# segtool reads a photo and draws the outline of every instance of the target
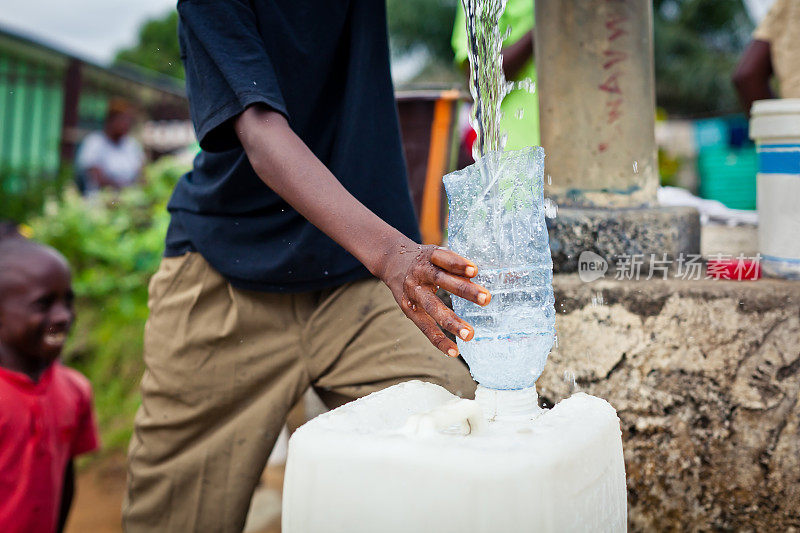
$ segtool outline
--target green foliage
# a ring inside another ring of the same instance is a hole
[[[181,79],[185,79],[185,72],[181,61],[177,34],[178,28],[178,16],[176,10],[172,10],[160,18],[154,18],[144,23],[140,28],[137,44],[130,48],[119,51],[116,56],[115,63],[131,63],[167,75]]]
[[[52,200],[45,207],[44,214],[29,221],[34,239],[47,243],[60,251],[69,260],[73,273],[77,319],[65,353],[65,362],[83,372],[93,383],[98,420],[106,449],[119,449],[129,441],[133,415],[138,405],[138,385],[143,370],[142,355],[143,326],[147,316],[147,282],[157,268],[163,251],[164,238],[169,219],[165,205],[174,184],[186,168],[170,159],[163,159],[145,169],[146,183],[143,187],[125,189],[121,193],[105,192],[86,200],[69,188],[60,200]]]
[[[14,221],[19,222],[27,220],[33,216],[40,214],[47,198],[51,198],[58,195],[72,174],[72,169],[66,168],[55,176],[51,175],[10,170],[0,171],[0,220]]]
[[[660,182],[661,186],[679,186],[678,179],[678,174],[680,171],[682,166],[686,163],[684,159],[661,148],[658,148],[658,159]]]
[[[730,79],[739,56],[749,40],[753,28],[742,0],[654,0],[654,44],[657,103],[671,114],[685,115],[694,114],[713,114],[738,110],[738,103]]]
[[[448,64],[452,63],[453,54],[450,43],[455,19],[456,9],[461,9],[461,0],[387,0],[387,10],[388,26],[392,46],[394,50],[401,53],[417,46],[424,46],[435,59]]]

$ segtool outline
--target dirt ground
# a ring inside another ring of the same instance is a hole
[[[66,528],[66,533],[121,533],[121,507],[125,485],[126,473],[124,456],[120,454],[100,459],[80,469],[77,478],[76,495]],[[257,492],[263,497],[274,503],[279,501],[279,496],[283,481],[283,466],[274,466],[267,469],[262,478],[262,485]],[[248,533],[280,533],[280,515],[276,517],[260,517],[266,524],[253,524],[247,529]]]
[[[66,533],[84,533],[90,531],[94,533],[117,533],[121,531],[121,508],[126,476],[124,456],[122,454],[100,459],[79,469],[76,481],[76,492],[66,529]]]

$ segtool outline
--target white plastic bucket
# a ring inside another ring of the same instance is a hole
[[[785,278],[800,279],[800,99],[757,100],[751,109],[750,136],[756,143],[759,161],[759,170],[757,178],[757,206],[759,217],[759,248],[762,258],[762,269],[765,274]]]

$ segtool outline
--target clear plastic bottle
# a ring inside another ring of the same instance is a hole
[[[459,349],[470,367],[473,376],[482,386],[494,389],[521,389],[533,386],[542,372],[555,336],[555,315],[552,282],[552,263],[544,214],[543,181],[543,148],[531,147],[522,150],[507,152],[490,152],[469,167],[445,176],[444,181],[449,203],[448,241],[451,249],[475,262],[479,270],[476,282],[486,287],[492,294],[492,300],[487,306],[481,307],[457,297],[453,298],[454,311],[475,327],[475,337],[469,342],[458,340]]]

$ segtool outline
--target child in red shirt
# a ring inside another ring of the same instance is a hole
[[[98,448],[98,438],[91,402],[91,388],[88,380],[79,373],[62,365],[58,360],[74,318],[70,271],[64,258],[51,248],[18,237],[0,241],[0,532],[49,533],[63,529],[74,491],[73,458]]]

